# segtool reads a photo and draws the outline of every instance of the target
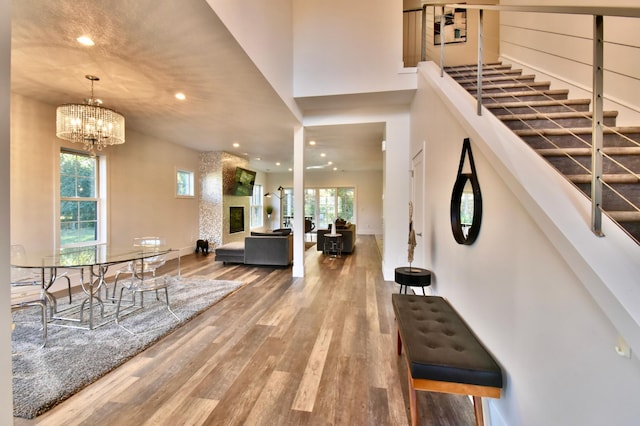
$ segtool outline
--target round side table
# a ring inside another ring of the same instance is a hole
[[[402,294],[402,290],[404,286],[404,294],[407,294],[407,287],[422,287],[424,292],[424,287],[430,286],[431,282],[431,271],[422,268],[414,267],[399,267],[395,269],[395,282],[400,284],[400,294]]]
[[[324,254],[331,254],[332,257],[341,257],[342,247],[342,234],[338,233],[325,233],[324,236],[324,245],[323,250]]]

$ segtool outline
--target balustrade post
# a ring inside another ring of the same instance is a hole
[[[477,88],[477,115],[482,116],[482,84],[483,62],[483,10],[480,8],[478,18],[478,55]]]
[[[604,42],[603,19],[603,15],[594,15],[593,26],[593,95],[592,103],[593,107],[592,124],[592,162],[591,197],[592,205],[591,224],[592,232],[599,236],[603,236],[602,229],[602,169],[603,171],[601,151],[603,146],[603,46]]]

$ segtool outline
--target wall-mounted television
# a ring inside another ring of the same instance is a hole
[[[238,196],[252,196],[254,184],[255,182],[256,172],[239,167],[236,167],[231,194]]]

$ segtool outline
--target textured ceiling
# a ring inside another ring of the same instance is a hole
[[[248,157],[254,169],[266,171],[285,171],[292,166],[292,137],[296,119],[204,0],[159,1],[143,0],[13,0],[12,5],[12,91],[54,105],[70,102],[81,102],[90,96],[90,83],[84,76],[91,73],[101,79],[94,86],[95,97],[104,101],[103,105],[121,112],[126,117],[126,128],[202,151],[225,151]],[[313,127],[305,131],[306,140],[315,139],[319,144],[308,151],[306,165],[318,165],[321,148],[340,170],[362,170],[381,169],[382,157],[380,145],[384,137],[384,124],[375,123],[350,126]],[[322,107],[318,100],[307,99],[300,102],[301,110],[314,110]],[[90,36],[96,43],[91,47],[81,46],[75,39],[82,35]],[[407,104],[411,93],[406,93],[388,100]],[[175,92],[184,92],[188,98],[184,101],[176,101]],[[236,142],[241,145],[238,149],[231,145]]]

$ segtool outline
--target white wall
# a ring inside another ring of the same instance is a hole
[[[399,74],[403,67],[402,53],[403,43],[402,39],[403,7],[402,0],[308,0],[293,2],[294,54],[294,93],[296,97],[323,95],[374,92],[415,88],[415,74]]]
[[[10,207],[10,162],[9,158],[10,144],[10,43],[11,39],[10,8],[10,0],[1,0],[0,5],[0,281],[8,284],[10,275],[9,257]],[[10,425],[13,421],[13,412],[11,352],[11,335],[10,290],[8,285],[2,285],[0,292],[0,346],[3,350],[0,350],[0,424]]]
[[[571,98],[584,97],[591,98],[592,82],[592,53],[593,21],[591,16],[516,13],[503,11],[500,29],[500,52],[503,61],[537,75],[539,80],[552,81],[552,88],[569,88]],[[640,62],[640,18],[617,18],[609,17],[604,19],[604,75],[605,109],[619,111],[618,125],[637,125],[640,121],[640,107],[638,100],[640,93],[640,75],[637,70]],[[573,1],[545,1],[535,3],[539,5],[605,6],[638,7],[638,2],[634,0],[605,1],[601,0]],[[502,4],[526,5],[532,3],[525,0],[502,1]]]
[[[215,0],[207,0],[207,2],[219,17],[290,109],[299,119],[302,115],[293,99],[293,41],[292,14],[293,2],[289,0],[272,0],[268,2],[257,0],[239,2]]]
[[[357,234],[371,235],[376,234],[382,234],[382,171],[356,172],[341,172],[305,172],[305,188],[341,186],[347,186],[356,188],[356,215]],[[291,173],[269,173],[268,177],[269,187],[266,191],[277,193],[276,188],[281,185],[288,188],[293,188],[293,177]],[[279,214],[279,200],[273,196],[269,202],[275,208],[272,217],[272,227],[276,227]]]
[[[523,163],[517,175],[505,180],[493,157],[490,162],[481,146],[499,140],[496,129],[494,141],[482,141],[461,118],[461,113],[450,111],[451,105],[442,101],[433,86],[421,78],[411,115],[411,152],[417,151],[422,141],[426,141],[424,212],[425,265],[435,273],[435,280],[432,291],[447,298],[469,324],[502,366],[506,379],[502,399],[488,400],[490,425],[571,425],[636,424],[640,416],[640,407],[635,396],[640,385],[640,360],[635,353],[631,359],[620,357],[614,350],[620,331],[612,324],[619,319],[608,316],[612,310],[603,311],[602,301],[594,297],[587,282],[567,260],[567,254],[558,250],[563,242],[549,239],[549,226],[533,216],[536,209],[522,201],[522,196],[514,192],[512,181],[529,174],[535,166]],[[478,240],[471,246],[458,245],[453,238],[449,218],[450,199],[464,137],[470,137],[483,199],[483,219]],[[578,221],[586,237],[583,244],[604,244],[604,240],[589,236],[588,223]],[[474,103],[463,96],[451,99],[451,103],[462,102],[473,117]],[[537,170],[528,179],[540,179],[541,171]],[[546,187],[546,193],[560,192],[560,188]]]

